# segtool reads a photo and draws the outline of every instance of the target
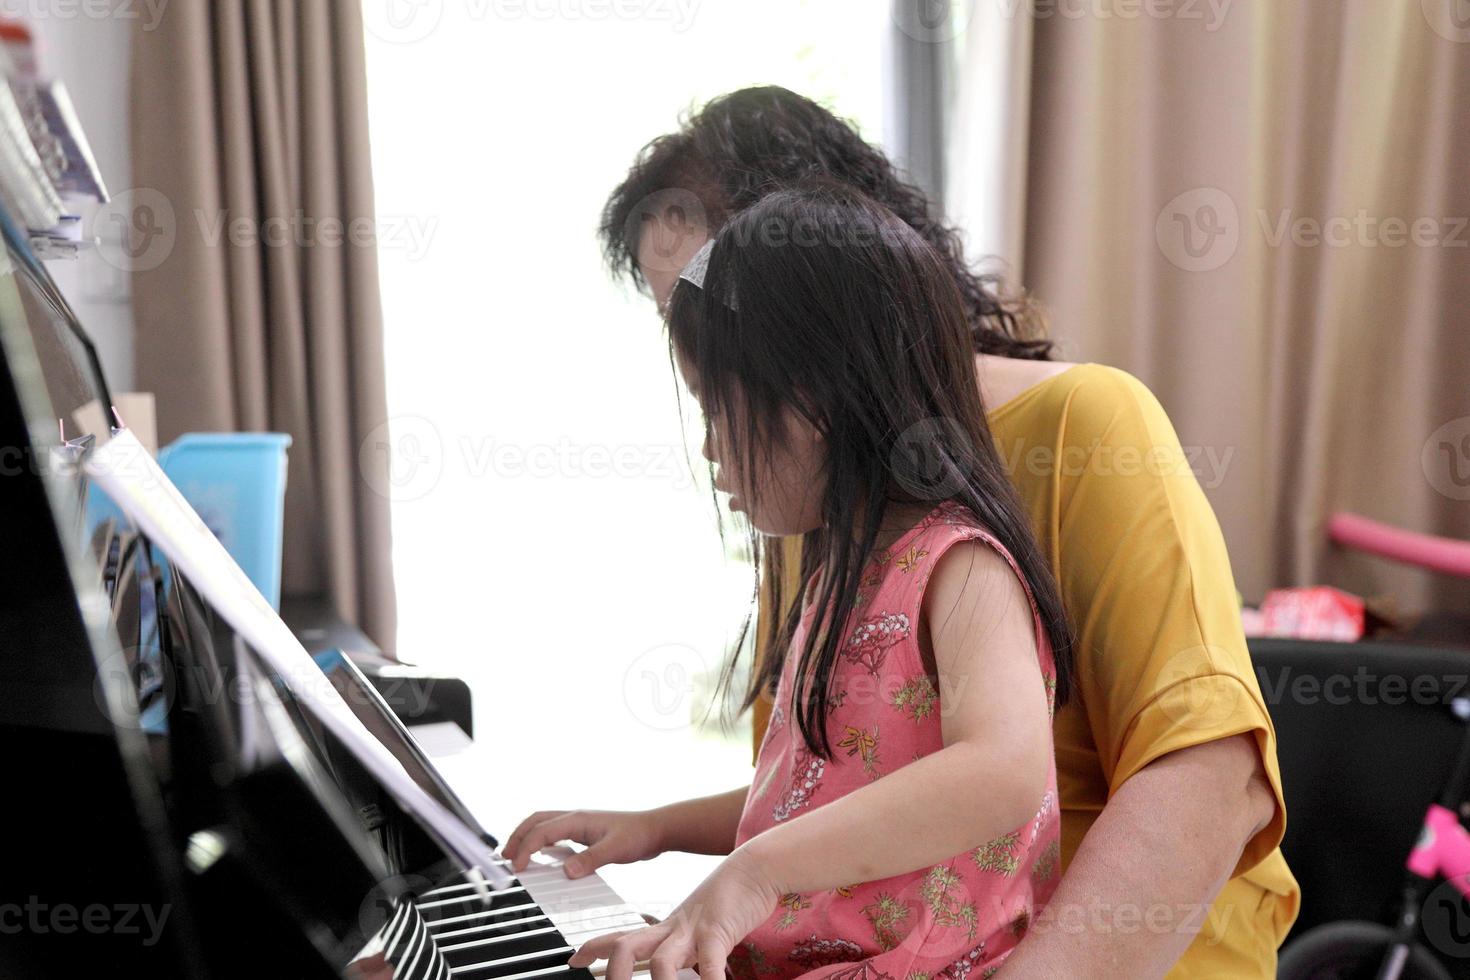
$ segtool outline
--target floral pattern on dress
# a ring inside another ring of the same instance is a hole
[[[1049,789],[1044,795],[1037,812],[1032,821],[1030,841],[1034,843],[1041,835],[1049,817],[1052,813],[1055,801],[1055,793]]]
[[[904,613],[886,613],[862,623],[853,631],[842,656],[852,663],[864,667],[870,674],[877,675],[882,668],[890,649],[896,644],[908,638],[912,632],[908,615]]]
[[[919,562],[930,553],[925,550],[912,547],[897,558],[897,566],[902,573],[908,573],[918,566]]]
[[[973,901],[967,901],[959,896],[964,893],[964,882],[961,876],[949,867],[941,865],[931,869],[920,889],[920,893],[928,905],[935,924],[941,927],[962,929],[968,939],[973,940],[977,927],[977,910]]]
[[[787,790],[773,809],[773,816],[776,821],[783,821],[810,804],[812,797],[820,786],[827,762],[804,748],[797,753],[790,783]]]
[[[883,951],[890,950],[898,946],[903,937],[900,928],[909,919],[912,909],[908,904],[890,894],[883,892],[878,895],[874,902],[862,908],[862,912],[872,925],[874,940]]]
[[[827,974],[826,980],[895,980],[891,975],[875,967],[872,962],[865,960]]]
[[[848,757],[856,755],[860,757],[863,771],[870,778],[877,778],[880,774],[877,769],[878,762],[879,732],[876,726],[870,730],[862,729],[850,725],[845,728],[844,737],[836,744],[840,748],[846,748]]]
[[[775,928],[779,931],[789,928],[795,924],[800,912],[811,907],[812,903],[804,898],[798,893],[786,893],[777,904],[781,912]]]
[[[727,963],[730,975],[736,980],[754,980],[780,972],[770,964],[764,950],[757,943],[746,940],[739,944]]]
[[[806,939],[792,947],[787,958],[809,970],[832,964],[857,961],[863,959],[864,955],[862,948],[856,943],[842,938],[824,938],[819,940],[814,932]]]
[[[890,703],[916,722],[922,721],[932,714],[938,695],[933,683],[927,675],[920,675],[906,681],[891,697]]]
[[[1051,841],[1040,852],[1033,866],[1032,875],[1039,881],[1049,881],[1055,876],[1059,867],[1060,851],[1060,841]]]
[[[985,953],[985,944],[982,943],[968,951],[965,955],[952,962],[943,971],[942,975],[950,980],[966,980],[976,963],[982,959]]]
[[[982,871],[998,874],[1007,877],[1015,874],[1019,867],[1019,834],[1012,832],[995,839],[972,851],[972,858],[976,866]]]

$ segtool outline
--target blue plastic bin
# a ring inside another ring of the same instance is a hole
[[[159,451],[158,460],[161,468],[266,598],[279,610],[283,537],[284,503],[287,474],[287,452],[292,437],[282,433],[187,433]]]

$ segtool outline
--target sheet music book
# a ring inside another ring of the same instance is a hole
[[[368,731],[287,626],[131,432],[123,429],[104,445],[93,450],[82,464],[87,474],[170,560],[217,612],[276,673],[302,705],[351,751],[409,813],[413,815],[469,869],[477,869],[495,889],[509,885],[513,879],[498,862],[498,856],[465,824],[415,783],[392,753]]]

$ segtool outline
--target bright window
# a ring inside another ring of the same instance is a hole
[[[386,327],[391,438],[395,451],[394,554],[401,622],[397,651],[407,659],[467,679],[474,687],[477,737],[495,753],[494,795],[500,835],[533,808],[640,808],[737,786],[750,777],[748,718],[732,733],[694,725],[751,594],[750,568],[723,554],[703,473],[691,478],[664,339],[651,302],[607,278],[594,235],[601,206],[642,144],[677,125],[681,113],[715,95],[749,84],[778,83],[823,101],[881,143],[883,48],[888,6],[883,0],[651,0],[623,3],[366,0],[370,105]],[[657,906],[681,899],[700,861],[674,859],[607,874],[624,896]]]

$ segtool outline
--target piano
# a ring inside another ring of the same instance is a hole
[[[464,978],[468,980],[590,980],[594,973],[566,965],[576,946],[594,936],[644,924],[641,915],[596,875],[570,881],[559,866],[568,851],[550,851],[485,900],[471,875],[309,712],[152,543],[117,515],[103,516],[78,463],[111,435],[111,396],[94,346],[19,229],[0,212],[0,743],[4,751],[0,870],[0,978],[148,977],[153,978]],[[318,658],[329,680],[420,786],[494,847],[498,841],[479,824],[367,675],[348,657]]]

